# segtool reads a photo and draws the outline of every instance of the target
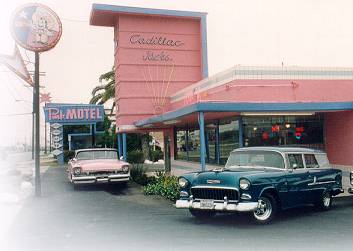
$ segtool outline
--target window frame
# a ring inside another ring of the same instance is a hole
[[[288,167],[288,169],[293,170],[301,170],[306,169],[306,167],[304,157],[302,152],[287,152],[285,153]],[[303,163],[303,168],[296,168],[294,169],[295,168],[291,167],[289,160],[289,155],[295,155],[293,154],[297,155],[301,155],[302,165]]]
[[[304,153],[303,156],[304,158],[305,168],[309,169],[313,169],[320,168],[320,166],[316,158],[315,153]],[[306,164],[306,160],[305,156],[308,155],[313,156],[317,166],[315,167],[308,167],[307,162]]]

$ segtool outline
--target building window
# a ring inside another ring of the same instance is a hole
[[[223,165],[225,164],[228,158],[231,151],[239,147],[239,127],[238,120],[235,120],[231,118],[230,119],[226,119],[220,120],[219,129],[219,137],[220,159],[220,164]]]
[[[288,146],[302,146],[321,149],[324,149],[323,132],[323,119],[321,115],[314,116],[280,116],[260,117],[256,116],[252,117],[243,117],[244,125],[244,146],[279,146],[283,145]]]
[[[189,132],[189,136],[188,149],[187,147],[188,152],[189,160],[199,162],[200,160],[200,143],[199,130],[197,129],[190,129]]]
[[[176,136],[176,148],[177,146],[176,153],[177,153],[175,157],[177,158],[175,159],[186,160],[187,160],[187,154],[186,137],[186,131],[184,130],[180,131],[177,131]]]

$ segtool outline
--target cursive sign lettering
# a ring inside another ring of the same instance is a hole
[[[167,37],[163,36],[153,36],[146,38],[139,34],[135,34],[137,35],[132,35],[130,38],[130,43],[133,44],[151,45],[177,47],[184,45],[184,44],[182,41],[178,40],[168,39]]]
[[[143,60],[146,61],[165,61],[163,62],[173,61],[173,60],[166,52],[162,51],[159,53],[154,52],[150,51],[147,51],[145,55],[143,55]]]
[[[86,120],[93,120],[102,119],[102,114],[100,114],[100,109],[98,108],[71,108],[64,110],[57,108],[48,108],[48,120],[77,120],[81,120],[85,119]]]

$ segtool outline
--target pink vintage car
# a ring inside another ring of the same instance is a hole
[[[68,177],[70,181],[74,186],[78,184],[99,183],[115,183],[117,182],[125,184],[129,180],[130,176],[130,167],[128,163],[118,159],[118,154],[115,149],[101,148],[96,148],[92,149],[81,149],[75,151],[75,157],[69,161],[68,172]]]

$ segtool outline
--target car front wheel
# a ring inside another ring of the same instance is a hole
[[[253,212],[253,216],[256,222],[263,224],[265,224],[271,222],[274,218],[278,210],[278,204],[275,198],[270,194],[265,194],[260,197],[258,201],[258,208]]]
[[[189,212],[190,210],[191,215],[197,218],[203,219],[208,218],[214,217],[216,214],[216,212],[214,211],[204,210],[190,209]]]
[[[324,211],[331,209],[332,203],[332,195],[327,191],[323,193],[320,199],[315,205],[317,207],[321,210],[325,210]]]

